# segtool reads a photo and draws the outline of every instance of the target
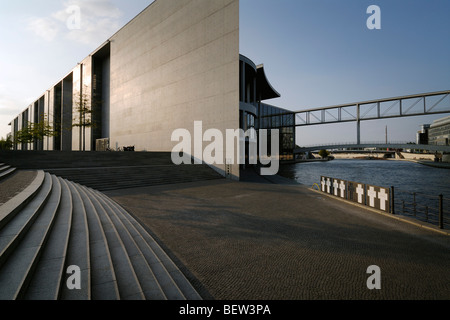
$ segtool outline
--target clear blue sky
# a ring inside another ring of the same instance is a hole
[[[250,58],[257,64],[263,63],[270,81],[283,97],[266,102],[294,111],[419,93],[450,90],[450,0],[369,0],[241,0],[240,52]],[[421,126],[445,115],[361,122],[361,140],[366,141],[384,141],[386,125],[390,141],[415,141],[415,134]],[[302,145],[331,142],[356,142],[356,123],[347,124],[301,127],[297,133],[297,144]],[[381,30],[369,30],[366,23],[368,18],[367,9],[370,5],[378,5],[381,10]],[[445,102],[450,103],[449,97]]]
[[[295,111],[304,109],[404,95],[445,90],[450,90],[450,0],[394,0],[240,0],[240,52],[258,64],[263,63],[270,81],[283,97],[266,102]],[[9,129],[8,123],[20,112],[38,98],[111,35],[151,3],[151,0],[49,0],[39,1],[23,0],[0,3],[0,137],[5,136]],[[386,125],[390,140],[414,141],[416,132],[421,124],[428,123],[445,115],[362,122],[362,141],[384,141]],[[298,129],[298,144],[303,145],[326,142],[356,141],[356,128],[354,123],[303,128]],[[67,14],[64,10],[71,5],[78,5],[82,11],[81,30],[69,30],[66,26]],[[381,10],[381,30],[369,30],[365,24],[369,16],[366,12],[369,5],[378,5]]]

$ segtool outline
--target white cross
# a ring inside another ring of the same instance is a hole
[[[343,181],[341,181],[340,188],[341,194],[341,198],[344,198],[345,196],[345,188],[346,190],[345,182]]]
[[[376,206],[375,205],[375,201],[374,201],[377,196],[377,192],[374,189],[374,187],[370,187],[368,193],[367,191],[367,195],[369,198],[369,205],[372,207]]]
[[[334,195],[337,196],[338,194],[338,189],[339,185],[338,180],[335,179],[333,185]]]
[[[388,201],[388,195],[383,187],[382,189],[381,187],[380,193],[379,191],[378,197],[380,200],[380,209],[386,211],[386,204]]]
[[[362,203],[363,201],[364,189],[361,184],[358,184],[358,186],[356,190],[356,192],[358,195],[358,203]]]
[[[322,192],[326,191],[325,190],[325,179],[326,178],[322,177],[321,184],[322,188]]]
[[[327,178],[327,183],[326,181],[327,189],[327,193],[332,193],[330,192],[331,184],[330,178]]]

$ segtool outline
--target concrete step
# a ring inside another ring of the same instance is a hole
[[[126,170],[119,170],[113,173],[103,172],[92,172],[76,173],[62,172],[46,171],[64,178],[68,177],[80,180],[90,181],[102,179],[105,179],[109,181],[114,181],[118,182],[126,180],[133,180],[140,179],[138,180],[153,179],[165,179],[169,183],[171,178],[178,177],[192,178],[201,177],[221,178],[218,176],[208,171],[188,170],[183,171],[179,170],[177,171],[173,170],[169,171],[160,171],[156,170],[152,171]]]
[[[65,264],[70,232],[71,230],[73,206],[72,198],[72,194],[66,181],[53,176],[53,179],[58,181],[61,187],[61,192],[60,203],[57,214],[54,220],[54,225],[48,238],[48,243],[42,251],[42,254],[24,298],[30,300],[54,300],[59,299],[63,276],[65,272]]]
[[[103,191],[174,183],[216,179],[220,179],[224,177],[205,164],[199,165],[174,165],[171,158],[171,152],[63,152],[41,151],[0,151],[0,159],[19,169],[39,169],[77,183]]]
[[[70,175],[63,173],[59,176],[74,182],[83,181],[88,183],[92,183],[98,181],[106,181],[112,183],[119,183],[134,181],[158,180],[162,180],[169,184],[172,182],[172,179],[176,179],[184,178],[185,180],[198,179],[204,179],[209,178],[214,179],[218,179],[217,176],[199,172],[195,174],[191,172],[170,172],[165,174],[160,172],[148,173],[144,172],[140,173],[136,173],[131,171],[127,173],[118,174],[113,177],[111,175],[100,173],[94,173],[90,175]],[[55,174],[51,172],[49,173]]]
[[[72,218],[71,231],[69,236],[69,240],[66,257],[66,268],[70,266],[78,266],[80,269],[80,284],[81,288],[77,290],[70,290],[65,284],[61,288],[61,292],[60,299],[65,300],[91,300],[91,267],[90,252],[91,252],[89,244],[90,240],[86,209],[79,191],[76,185],[72,182],[65,180],[69,187],[72,198],[72,207],[73,211]]]
[[[84,204],[86,210],[87,224],[89,232],[89,242],[91,277],[91,299],[96,300],[119,300],[120,298],[116,276],[106,236],[96,209],[84,188],[78,184],[74,184],[78,191]]]
[[[89,189],[82,187],[92,202],[96,210],[105,235],[106,240],[110,251],[111,259],[115,271],[120,298],[128,300],[135,300],[144,299],[143,292],[127,252],[126,248],[119,235],[117,230],[111,220],[109,213],[96,196]]]
[[[144,256],[147,263],[158,281],[158,285],[161,289],[165,297],[170,300],[183,300],[186,298],[157,255],[152,249],[148,242],[146,242],[145,236],[135,226],[131,220],[133,219],[128,214],[124,215],[121,208],[119,208],[117,204],[113,203],[112,200],[108,200],[110,204],[116,211],[122,221],[133,238]]]
[[[0,271],[0,299],[3,300],[22,299],[36,267],[43,248],[49,236],[61,199],[61,187],[57,178],[47,175],[46,180],[50,179],[49,187],[52,191],[47,198],[47,200],[42,202],[44,204],[38,212],[34,210],[35,214],[33,219],[27,219],[27,221],[32,221],[31,225],[27,223],[29,227],[26,233],[21,237],[24,239],[14,246],[14,250],[8,255],[8,259],[4,262]],[[3,230],[8,230],[9,223]]]
[[[17,210],[17,208],[4,219],[9,221],[7,222],[0,231],[0,267],[6,262],[9,256],[17,247],[41,212],[50,195],[52,188],[52,180],[50,174],[45,174],[45,178],[42,182],[42,186],[37,194],[23,210]],[[10,216],[14,214],[14,218]],[[11,200],[17,200],[17,198]],[[2,212],[4,206],[2,206]]]
[[[158,274],[158,279],[162,282],[161,286],[165,287],[166,293],[170,300],[182,299],[195,300],[201,300],[201,297],[184,275],[153,238],[138,221],[128,213],[117,203],[105,195],[98,191],[93,191],[98,194],[98,196],[105,199],[115,211],[137,243],[140,247],[142,251],[146,256],[147,262],[155,269],[155,273]]]
[[[93,169],[91,168],[48,170],[49,173],[56,174],[64,178],[101,191],[113,190],[147,186],[168,184],[216,179],[223,179],[221,175],[206,165],[187,165],[177,166],[173,165],[136,167],[126,167]]]
[[[130,233],[129,227],[130,223],[126,217],[119,211],[115,207],[109,199],[101,194],[93,190],[91,191],[98,199],[101,204],[105,208],[111,213],[110,216],[112,222],[116,228],[130,257],[130,260],[136,273],[136,275],[142,287],[143,293],[146,299],[153,300],[163,300],[167,299],[159,283],[138,244],[135,237],[136,235]]]
[[[20,193],[1,206],[0,207],[0,230],[12,219],[14,218],[16,214],[20,212],[34,197],[38,192],[42,186],[44,181],[45,175],[44,171],[38,171],[36,177],[32,183]]]
[[[172,164],[170,152],[76,152],[54,151],[0,151],[0,159],[4,162],[21,169],[39,169],[62,168],[97,167],[126,166],[156,164]],[[31,157],[34,161],[29,161]]]
[[[99,191],[39,170],[36,178],[31,185],[13,199],[0,207],[0,300],[24,299],[31,300],[117,300],[121,299],[136,300],[171,300],[202,299],[181,272],[149,234],[134,218],[115,202]],[[72,290],[67,287],[68,266],[77,266],[80,271],[81,289]]]
[[[101,183],[97,184],[90,184],[91,187],[100,191],[111,191],[121,189],[135,188],[161,185],[165,185],[170,184],[166,181],[160,180],[156,181],[148,181],[140,183],[135,182],[127,184],[122,183],[120,184],[116,184],[106,185]],[[197,181],[205,181],[209,179],[204,178],[206,179],[197,179],[199,180],[191,179],[174,179],[169,183],[185,183]]]
[[[11,175],[16,172],[17,168],[9,166],[2,166],[4,167],[0,167],[0,179],[3,179]]]

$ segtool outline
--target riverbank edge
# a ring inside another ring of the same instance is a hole
[[[320,194],[329,198],[333,199],[349,204],[362,208],[389,218],[408,223],[425,229],[440,233],[444,235],[450,236],[450,230],[441,229],[437,226],[432,225],[406,216],[397,215],[378,210],[369,206],[359,204],[349,200],[340,198],[323,192],[319,190],[313,188],[309,188],[314,192]]]
[[[360,158],[346,158],[324,159],[299,159],[292,163],[299,163],[318,162],[323,162],[343,160],[358,160],[373,161],[377,160],[388,161],[400,161],[416,163],[427,166],[436,168],[445,169],[450,169],[450,163],[442,162],[438,162],[422,160],[408,159],[396,159],[384,158],[386,159],[380,158],[370,158],[372,159],[362,157]],[[287,163],[287,164],[291,164],[291,163]]]
[[[399,161],[410,162],[419,164],[431,167],[443,169],[450,169],[450,163],[442,162],[438,162],[422,160],[406,159],[386,159],[389,161]]]

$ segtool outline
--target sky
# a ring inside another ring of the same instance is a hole
[[[5,137],[10,130],[9,123],[21,112],[40,97],[50,88],[71,71],[77,64],[91,53],[122,27],[154,1],[150,0],[45,0],[39,1],[31,0],[7,1],[1,0],[0,5],[0,138]],[[77,12],[73,10],[74,6],[80,9],[79,24],[73,18]]]
[[[450,90],[450,0],[240,0],[240,52],[258,64],[264,64],[268,79],[282,97],[265,102],[293,111],[421,93]],[[0,3],[0,139],[10,131],[8,123],[100,45],[152,2],[151,0],[45,0],[41,1],[21,0]],[[389,141],[415,141],[415,136],[421,125],[447,115],[437,115],[361,122],[361,141],[384,141],[387,126]],[[302,127],[297,129],[297,145],[307,145],[356,141],[356,123]],[[380,29],[369,29],[366,23],[373,15],[366,10],[373,4],[380,8]],[[79,28],[73,28],[73,7],[80,8]],[[450,97],[442,103],[450,103]]]
[[[273,87],[281,94],[281,98],[265,101],[271,104],[294,111],[423,93],[450,90],[450,1],[445,0],[279,0],[241,0],[240,25],[240,52],[259,64],[264,64],[266,74]],[[361,141],[385,141],[387,125],[388,141],[416,141],[416,134],[422,124],[430,123],[447,115],[402,118],[361,122]],[[356,142],[356,122],[297,128],[297,144],[301,146],[314,145],[325,143]],[[366,11],[371,4],[380,7],[381,29],[368,30],[367,21],[372,17]],[[450,97],[442,102],[450,105]]]

